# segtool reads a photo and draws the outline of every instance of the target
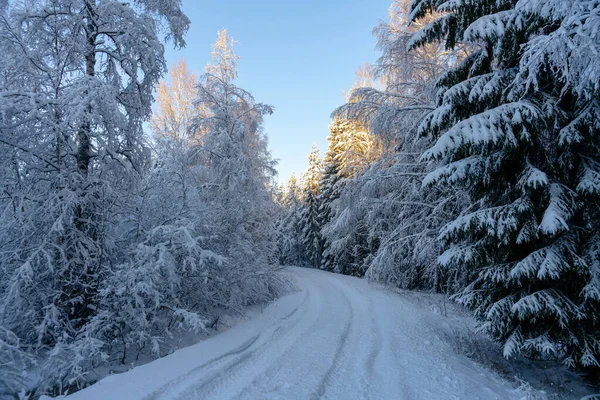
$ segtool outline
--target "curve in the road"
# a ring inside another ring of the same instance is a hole
[[[82,391],[69,396],[69,400],[85,399],[92,400],[107,398],[157,400],[198,399],[479,399],[518,399],[523,397],[507,382],[463,356],[458,354],[437,335],[429,311],[421,309],[398,295],[387,292],[362,280],[311,269],[293,268],[290,273],[297,283],[300,292],[285,297],[265,308],[262,314],[219,335],[163,358],[120,375],[111,376]]]

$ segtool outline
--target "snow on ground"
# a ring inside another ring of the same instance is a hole
[[[110,376],[83,390],[68,396],[67,400],[143,399],[148,400],[202,399],[483,399],[525,399],[527,394],[514,388],[513,384],[461,354],[441,335],[430,310],[417,306],[409,299],[370,284],[363,280],[311,269],[294,268],[290,271],[300,290],[279,300],[265,308],[261,314],[218,335],[150,363],[121,374]]]
[[[491,339],[488,335],[479,331],[477,323],[466,309],[459,305],[449,302],[446,295],[397,289],[387,289],[382,287],[381,290],[392,290],[400,296],[412,302],[416,308],[432,311],[423,315],[435,329],[436,333],[445,341],[451,345],[457,353],[465,355],[482,365],[498,373],[525,391],[527,400],[581,400],[598,392],[597,388],[592,387],[581,377],[571,371],[558,360],[531,360],[521,356],[516,356],[509,359],[504,358],[502,346]],[[600,400],[600,396],[596,395],[593,399]]]

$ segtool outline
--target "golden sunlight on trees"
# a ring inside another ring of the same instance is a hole
[[[301,179],[303,191],[312,193],[317,196],[319,192],[319,182],[321,178],[321,174],[322,162],[319,151],[314,143],[308,156],[309,165],[307,170],[303,172]]]
[[[235,39],[229,35],[227,29],[219,30],[217,41],[213,44],[212,57],[214,63],[209,63],[206,67],[207,72],[216,76],[225,82],[229,82],[237,77],[237,60],[240,58],[234,52]]]
[[[341,176],[350,177],[355,175],[366,168],[373,162],[379,158],[381,151],[378,139],[368,132],[368,129],[358,122],[339,118],[335,118],[329,126],[330,134],[328,138],[328,151],[338,163],[340,170],[339,172]]]
[[[157,91],[156,107],[150,121],[152,130],[156,136],[170,138],[180,143],[185,143],[185,147],[200,143],[203,133],[199,130],[190,131],[190,124],[193,119],[202,113],[201,106],[195,105],[193,100],[196,98],[196,90],[195,86],[198,80],[198,76],[193,72],[189,70],[185,61],[182,59],[170,68],[168,80],[160,80]]]

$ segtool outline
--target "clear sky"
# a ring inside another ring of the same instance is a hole
[[[279,160],[279,182],[285,182],[293,170],[298,174],[307,167],[307,155],[314,142],[323,153],[326,149],[330,113],[344,102],[342,91],[350,88],[354,82],[356,69],[366,62],[373,62],[377,59],[376,42],[371,32],[378,21],[386,19],[391,0],[183,0],[183,7],[192,24],[186,38],[187,48],[176,51],[167,45],[167,61],[169,66],[183,57],[192,70],[202,73],[206,64],[210,61],[211,45],[216,39],[217,31],[225,27],[238,42],[236,52],[239,56],[237,85],[251,92],[257,101],[273,105],[276,113],[266,118],[266,129],[273,157]]]

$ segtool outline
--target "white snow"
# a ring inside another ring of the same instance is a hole
[[[122,374],[110,376],[83,390],[68,396],[67,400],[143,399],[148,400],[203,399],[302,399],[317,398],[340,399],[358,398],[383,399],[519,399],[523,396],[507,382],[454,350],[437,332],[432,312],[419,308],[398,294],[385,291],[360,279],[309,269],[294,268],[291,272],[301,291],[284,297],[267,307],[262,314],[219,335]]]

